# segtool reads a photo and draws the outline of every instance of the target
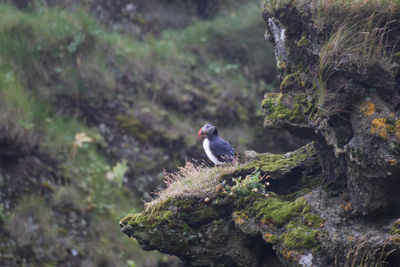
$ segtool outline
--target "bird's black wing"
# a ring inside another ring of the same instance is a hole
[[[234,150],[230,143],[223,139],[219,137],[217,139],[213,140],[210,144],[210,149],[212,153],[216,156],[219,161],[224,162],[229,162],[233,160],[234,156]]]

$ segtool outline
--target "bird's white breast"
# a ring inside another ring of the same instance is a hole
[[[206,137],[203,142],[203,147],[209,159],[216,165],[222,165],[226,163],[224,162],[220,162],[212,153],[210,149],[209,143],[210,143],[208,139]]]

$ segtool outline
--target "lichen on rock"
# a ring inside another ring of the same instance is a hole
[[[398,160],[400,155],[396,149],[400,141],[398,109],[400,104],[399,81],[396,75],[396,70],[388,66],[396,63],[396,54],[400,49],[398,42],[398,17],[400,5],[392,0],[388,6],[385,1],[369,1],[357,4],[353,1],[340,0],[335,3],[321,0],[314,4],[309,1],[289,1],[264,1],[264,17],[267,27],[267,35],[276,47],[276,58],[286,63],[280,68],[281,82],[280,93],[266,95],[263,104],[265,112],[265,126],[285,128],[298,135],[311,135],[315,141],[325,177],[331,182],[345,179],[348,191],[352,191],[354,213],[367,214],[388,206],[396,199],[395,192],[389,192],[391,197],[387,198],[375,193],[376,186],[387,187],[391,184],[400,183],[394,177],[399,176],[400,170],[391,163]],[[379,40],[384,40],[385,48],[379,45]],[[374,183],[378,178],[380,186]],[[368,181],[362,177],[369,177]]]

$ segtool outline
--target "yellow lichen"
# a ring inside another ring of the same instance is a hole
[[[352,211],[352,207],[350,202],[346,203],[348,204],[342,203],[340,205],[344,210],[346,212]]]
[[[283,249],[281,252],[281,255],[285,258],[291,260],[298,260],[300,259],[299,254],[295,251],[287,249]]]
[[[279,241],[279,237],[276,236],[276,235],[266,232],[268,233],[266,233],[263,235],[264,239],[267,243],[271,243],[273,244]]]
[[[385,118],[374,118],[371,124],[371,134],[375,135],[379,135],[381,137],[385,139],[388,139],[389,137],[389,129],[387,123],[387,119]]]
[[[375,105],[373,103],[369,102],[363,102],[360,106],[360,110],[363,114],[367,116],[371,116],[375,111]]]
[[[371,134],[380,136],[381,137],[385,139],[393,138],[393,137],[399,140],[400,140],[400,120],[395,120],[394,122],[385,118],[375,118],[371,123]]]
[[[397,138],[400,139],[400,120],[396,120],[394,132]]]
[[[234,212],[232,215],[233,220],[236,226],[237,225],[241,225],[246,222],[249,218],[245,213],[241,212]]]

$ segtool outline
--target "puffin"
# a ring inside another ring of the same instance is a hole
[[[222,138],[218,136],[218,132],[217,127],[209,123],[206,123],[198,132],[198,138],[205,137],[203,143],[203,147],[208,157],[215,165],[215,166],[222,165],[226,164],[228,162],[232,162],[234,158],[234,150],[230,143]]]

